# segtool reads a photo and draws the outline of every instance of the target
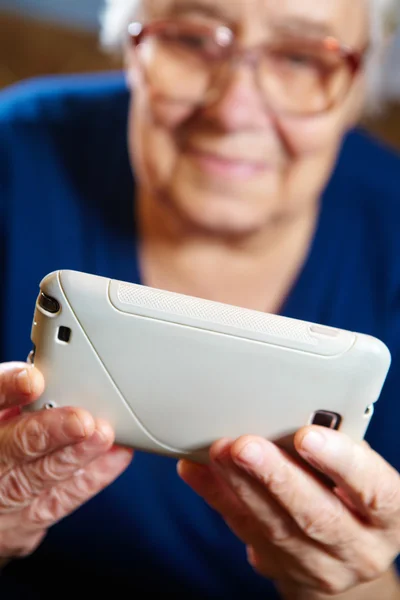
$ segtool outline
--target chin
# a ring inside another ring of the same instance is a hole
[[[170,210],[175,212],[187,227],[207,235],[242,237],[257,233],[264,227],[273,216],[272,211],[268,211],[264,197],[262,204],[254,201],[249,202],[249,197],[229,197],[196,189],[183,188],[177,189],[171,189],[164,196],[164,200],[168,205]]]

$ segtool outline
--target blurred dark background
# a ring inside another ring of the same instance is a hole
[[[114,58],[108,57],[100,50],[98,40],[99,15],[102,5],[102,0],[0,0],[0,89],[18,81],[35,75],[113,70],[121,68],[121,64]],[[386,84],[390,98],[389,107],[383,114],[363,123],[366,128],[400,151],[400,33],[386,69]]]

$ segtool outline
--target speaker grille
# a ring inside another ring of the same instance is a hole
[[[117,296],[120,304],[151,309],[163,313],[167,313],[196,320],[270,335],[314,345],[318,343],[317,339],[311,336],[305,323],[292,319],[268,314],[248,309],[244,309],[208,300],[200,299],[171,292],[147,287],[134,284],[120,283],[118,287]]]

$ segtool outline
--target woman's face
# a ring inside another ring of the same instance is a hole
[[[194,103],[173,97],[175,92],[190,97],[191,90],[168,61],[159,64],[158,76],[166,85],[157,89],[144,79],[134,49],[128,50],[128,80],[132,82],[133,89],[129,138],[135,176],[150,194],[190,226],[209,234],[244,235],[259,231],[276,219],[292,218],[308,209],[318,198],[331,173],[343,135],[354,123],[362,106],[364,87],[362,73],[355,77],[348,92],[332,110],[315,114],[295,114],[283,111],[275,99],[281,96],[273,89],[290,89],[286,103],[303,94],[307,79],[303,74],[314,68],[309,56],[288,56],[284,65],[273,63],[270,81],[267,68],[257,81],[255,60],[244,61],[229,71],[226,66],[214,68],[225,73],[225,78],[219,82],[215,96],[200,108]],[[268,42],[276,47],[293,43],[297,49],[331,36],[358,52],[368,41],[367,0],[236,0],[148,0],[144,5],[144,23],[170,18],[214,26],[226,25],[235,31],[240,48],[254,48]],[[318,107],[319,97],[312,85],[308,93],[316,95],[308,101]],[[270,89],[273,103],[258,82],[265,77],[265,89]],[[168,94],[159,91],[168,88]]]

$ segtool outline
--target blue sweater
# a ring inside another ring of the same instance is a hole
[[[52,78],[25,82],[0,92],[0,228],[2,292],[1,296],[0,361],[25,359],[31,347],[30,328],[39,280],[50,271],[61,268],[80,270],[133,282],[140,282],[134,226],[134,180],[129,164],[126,143],[128,96],[121,74]],[[244,546],[229,532],[220,518],[177,477],[174,460],[138,453],[132,465],[117,482],[52,529],[34,556],[13,562],[0,577],[1,598],[43,599],[65,591],[79,598],[88,594],[126,594],[171,593],[177,598],[277,598],[273,586],[254,573],[246,563]],[[285,315],[376,335],[388,344],[393,356],[392,367],[367,435],[368,442],[399,470],[400,378],[400,161],[396,154],[357,130],[347,136],[334,173],[324,193],[318,227],[308,258],[281,312]]]

